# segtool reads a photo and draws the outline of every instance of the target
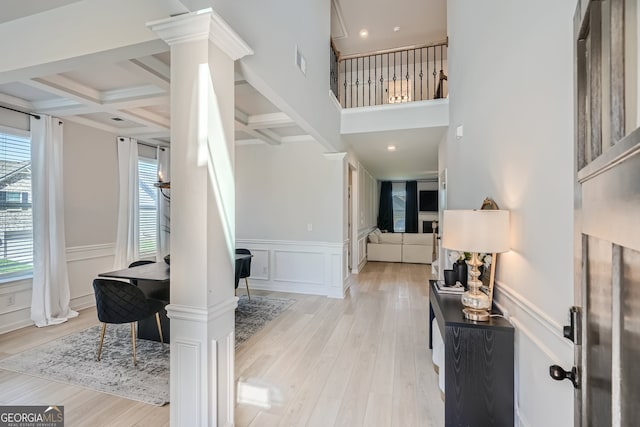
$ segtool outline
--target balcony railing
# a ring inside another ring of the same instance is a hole
[[[448,42],[444,42],[403,49],[382,51],[360,55],[340,56],[331,43],[331,64],[330,81],[331,89],[338,99],[343,108],[359,107],[444,98],[448,96],[447,73],[447,50]]]

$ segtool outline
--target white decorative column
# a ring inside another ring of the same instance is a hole
[[[253,52],[211,8],[150,23],[149,27],[171,46],[171,241],[171,302],[167,309],[171,322],[171,426],[229,426],[234,424],[234,313],[237,302],[234,292],[235,193],[234,176],[234,61]]]

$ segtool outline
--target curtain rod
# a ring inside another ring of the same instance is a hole
[[[12,108],[0,105],[0,109],[1,108],[16,112],[31,116],[37,119],[40,119],[41,117],[39,115],[26,112]]]
[[[152,148],[159,148],[163,151],[167,150],[165,149],[167,148],[160,146],[162,145],[155,145],[147,143],[140,141],[136,141],[137,144],[145,146]],[[121,140],[125,139],[122,137],[117,138]]]

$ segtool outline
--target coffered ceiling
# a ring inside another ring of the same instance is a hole
[[[121,136],[131,136],[150,144],[170,144],[170,54],[167,46],[166,51],[157,51],[131,59],[115,61],[96,61],[95,57],[74,62],[73,68],[52,72],[50,68],[31,69],[28,77],[0,76],[0,104],[23,110],[49,114],[70,121],[102,129]],[[381,0],[333,0],[332,35],[343,54],[370,51],[417,44],[442,39],[446,36],[446,0],[398,0],[391,5]],[[278,144],[313,140],[295,122],[249,84],[237,72],[235,86],[235,110],[236,126],[235,139],[237,144]],[[345,138],[365,160],[367,167],[383,176],[399,176],[407,166],[397,159],[404,159],[403,155],[389,156],[366,145],[365,141],[376,141],[382,147],[390,135],[363,135]],[[0,24],[75,3],[79,0],[3,0],[0,15]],[[413,150],[414,159],[434,155],[434,144],[418,145],[419,131],[412,131],[408,136],[407,150]],[[439,138],[442,133],[425,131],[424,138]],[[360,36],[359,31],[365,27],[369,33],[366,39]],[[433,165],[414,168],[423,172],[431,170]],[[394,26],[400,26],[400,31],[393,31]]]

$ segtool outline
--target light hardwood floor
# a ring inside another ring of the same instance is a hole
[[[256,427],[277,426],[444,426],[444,409],[428,347],[428,282],[430,266],[409,264],[369,263],[359,275],[352,276],[353,282],[349,296],[343,300],[316,296],[252,291],[256,294],[293,298],[297,301],[286,311],[238,348],[236,352],[236,375],[239,380],[259,382],[270,387],[274,392],[276,403],[268,410],[244,404],[236,405],[236,425]],[[73,386],[0,370],[0,404],[65,404],[65,416],[68,426],[160,426],[169,424],[169,406],[156,407]],[[30,327],[0,336],[0,358],[13,354],[96,324],[95,309],[82,311],[80,317],[59,326],[41,329]]]

